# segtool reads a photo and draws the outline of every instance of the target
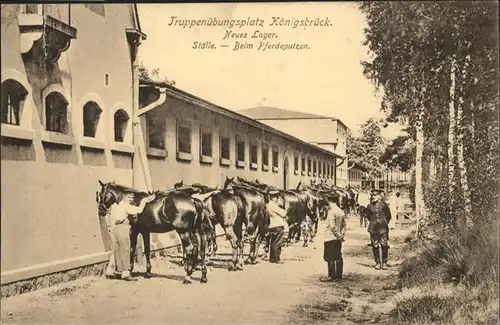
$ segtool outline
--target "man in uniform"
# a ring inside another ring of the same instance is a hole
[[[380,199],[381,190],[372,190],[371,195],[371,202],[366,209],[366,213],[369,220],[368,231],[370,234],[370,239],[374,257],[376,264],[375,269],[387,269],[388,249],[388,239],[389,229],[388,225],[391,219],[391,213],[388,205]]]
[[[346,233],[346,226],[345,213],[336,203],[328,202],[326,208],[327,211],[326,216],[326,223],[324,249],[324,259],[328,266],[328,277],[319,280],[323,282],[338,281],[342,279],[343,271],[342,243]],[[321,218],[324,218],[324,214],[321,214]]]

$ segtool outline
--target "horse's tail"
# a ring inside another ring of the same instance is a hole
[[[205,216],[204,209],[205,209],[204,205],[202,201],[197,199],[195,199],[193,200],[196,212],[196,216],[194,224],[195,224],[196,229],[202,230],[203,222]]]

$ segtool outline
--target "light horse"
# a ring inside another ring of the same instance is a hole
[[[188,284],[192,282],[191,278],[199,255],[202,275],[200,282],[207,283],[207,271],[205,257],[206,245],[202,227],[205,211],[203,204],[183,193],[173,192],[155,192],[156,198],[152,201],[147,203],[142,213],[131,219],[131,270],[133,269],[138,233],[142,234],[144,242],[144,248],[146,259],[146,278],[151,277],[150,247],[150,233],[165,233],[174,230],[178,233],[181,239],[184,255],[184,267],[186,274],[183,284]],[[113,183],[104,183],[100,181],[101,190],[98,195],[99,211],[99,216],[104,217],[108,212],[112,204],[120,202],[125,194],[130,193],[134,194],[134,202],[136,206],[141,199],[150,194]]]

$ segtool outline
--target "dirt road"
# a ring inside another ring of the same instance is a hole
[[[343,249],[344,259],[344,280],[339,283],[322,283],[318,279],[327,273],[326,264],[322,259],[322,225],[314,246],[304,248],[298,243],[284,249],[283,258],[285,264],[277,265],[265,261],[253,266],[248,266],[241,272],[228,272],[226,265],[230,258],[230,252],[224,239],[219,239],[219,252],[213,270],[209,272],[207,285],[196,282],[190,285],[183,285],[184,270],[177,263],[181,256],[152,261],[155,276],[150,279],[139,278],[138,282],[128,282],[98,278],[85,278],[67,284],[1,300],[1,324],[205,324],[297,324],[328,323],[332,324],[387,323],[387,314],[391,307],[390,299],[395,293],[391,285],[396,279],[395,275],[398,258],[398,251],[410,229],[391,231],[390,268],[384,271],[374,270],[366,228],[360,228],[357,218],[350,218],[347,223],[349,227]],[[199,280],[200,272],[196,272],[194,278]]]

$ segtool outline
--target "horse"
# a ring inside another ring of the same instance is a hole
[[[291,190],[296,193],[297,193],[306,204],[307,208],[307,215],[310,217],[311,227],[309,227],[309,232],[304,234],[305,236],[310,237],[312,243],[317,233],[319,217],[319,206],[320,198],[317,194],[318,190],[307,186],[303,186],[302,182],[299,182],[295,190]],[[298,228],[296,231],[296,241],[300,240],[302,229]],[[304,238],[306,246],[308,238]]]
[[[223,189],[227,190],[231,190],[234,196],[239,198],[240,204],[239,209],[238,209],[240,218],[238,227],[244,224],[246,229],[245,234],[241,239],[240,254],[239,254],[243,259],[243,243],[248,241],[250,244],[250,250],[248,258],[245,262],[247,264],[256,264],[258,249],[265,237],[269,227],[270,222],[265,203],[264,193],[258,189],[234,181],[234,177],[230,178],[226,176],[226,178]]]
[[[209,257],[214,256],[218,248],[216,240],[216,236],[215,225],[217,224],[217,220],[215,220],[210,198],[214,193],[220,192],[217,188],[213,188],[205,185],[195,183],[195,184],[185,186],[182,180],[179,182],[174,184],[174,189],[172,191],[184,193],[190,195],[198,204],[202,202],[205,215],[202,224],[203,235],[205,236],[207,245],[206,246],[207,251],[206,254],[207,266],[210,261]]]
[[[146,204],[142,213],[131,219],[131,272],[133,268],[136,251],[137,237],[139,233],[143,236],[146,261],[146,269],[145,278],[151,278],[150,245],[150,233],[164,233],[174,230],[178,233],[181,239],[183,250],[184,267],[186,274],[183,283],[188,284],[192,283],[191,277],[196,265],[198,257],[200,258],[202,276],[200,282],[205,284],[208,280],[205,257],[206,243],[203,234],[203,223],[205,211],[202,203],[183,193],[175,192],[166,192],[156,191],[154,200]],[[101,190],[98,196],[99,200],[99,216],[103,217],[107,214],[112,204],[120,202],[125,194],[130,193],[134,194],[134,203],[137,204],[141,199],[150,194],[113,183],[104,183],[99,180]]]
[[[277,204],[283,208],[287,213],[287,222],[289,226],[288,236],[286,240],[286,244],[290,244],[291,240],[296,233],[298,233],[297,229],[302,225],[308,213],[307,202],[307,194],[298,193],[291,190],[282,190],[270,185],[264,184],[257,180],[254,182],[247,181],[239,177],[238,176],[238,181],[251,186],[256,187],[260,190],[265,191],[275,190],[279,191]],[[303,244],[307,247],[307,239]]]

